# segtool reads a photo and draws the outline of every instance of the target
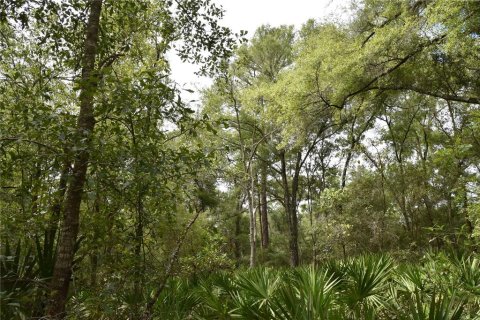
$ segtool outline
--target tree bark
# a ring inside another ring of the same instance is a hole
[[[256,217],[255,198],[254,193],[255,193],[253,164],[250,161],[250,191],[247,186],[246,191],[248,196],[249,216],[249,231],[250,253],[250,268],[255,267],[256,261]]]
[[[291,266],[295,267],[299,265],[298,233],[298,220],[296,207],[298,187],[298,181],[299,169],[301,157],[301,153],[298,153],[296,167],[294,176],[292,180],[292,186],[291,191],[288,181],[286,164],[285,151],[280,152],[282,182],[284,191],[284,203],[289,229],[289,239],[290,261]]]
[[[139,190],[137,197],[137,206],[136,210],[137,212],[135,232],[135,250],[134,248],[136,270],[134,272],[134,293],[136,297],[141,297],[143,288],[144,281],[145,263],[142,257],[142,252],[144,236],[144,209],[143,204],[144,190]]]
[[[260,198],[260,214],[262,234],[262,248],[266,249],[269,245],[270,241],[269,236],[269,230],[267,210],[268,210],[267,203],[267,165],[263,160],[261,165]]]
[[[55,201],[51,209],[52,213],[48,229],[46,230],[45,245],[48,241],[49,246],[53,248],[53,246],[57,232],[59,222],[61,218],[62,209],[62,205],[64,201],[65,194],[67,186],[67,182],[68,176],[70,172],[70,163],[66,160],[65,160],[60,176],[59,182],[59,186],[55,197]]]
[[[90,286],[94,289],[97,285],[98,260],[99,254],[99,249],[97,243],[89,250],[90,258]],[[93,210],[94,214],[98,217],[101,213],[100,206],[101,206],[100,191],[97,185],[96,196],[94,201]],[[98,239],[99,237],[98,230],[95,228],[93,232],[93,239]]]
[[[341,178],[341,189],[344,189],[346,185],[347,172],[349,167],[350,162],[352,158],[352,153],[353,145],[349,151],[348,151],[346,159],[344,165]]]
[[[246,176],[245,183],[245,193],[247,197],[249,212],[249,233],[250,255],[250,268],[254,267],[256,263],[256,224],[255,191],[255,185],[253,163],[253,159],[255,152],[253,149],[248,156],[242,133],[239,106],[233,92],[233,87],[230,83],[231,87],[230,93],[234,108],[237,125],[237,130],[240,144],[240,148],[244,172]]]
[[[242,256],[240,239],[241,229],[241,219],[243,200],[240,198],[237,203],[235,218],[235,228],[234,249],[236,264],[237,269],[241,264],[241,260]]]
[[[67,190],[64,210],[64,220],[58,246],[58,252],[55,264],[54,271],[50,286],[50,297],[46,311],[48,318],[61,319],[65,317],[65,306],[67,299],[75,248],[79,227],[80,206],[84,187],[90,154],[90,145],[95,124],[94,111],[94,97],[98,82],[98,78],[95,72],[95,62],[98,43],[100,18],[102,6],[102,0],[92,0],[90,4],[90,11],[86,29],[86,35],[82,65],[82,74],[80,84],[80,111],[77,121],[77,131],[74,146],[77,151],[74,157],[74,165]]]

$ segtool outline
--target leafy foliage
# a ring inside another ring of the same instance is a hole
[[[315,268],[311,266],[287,270],[261,268],[245,271],[238,271],[232,274],[221,273],[205,277],[195,283],[182,280],[171,280],[172,293],[176,298],[175,302],[168,302],[169,294],[165,294],[165,301],[157,303],[158,316],[170,314],[172,319],[182,319],[192,317],[202,319],[216,318],[221,319],[392,319],[475,319],[480,309],[475,297],[462,295],[470,290],[468,282],[458,278],[453,292],[449,283],[440,279],[434,283],[427,281],[432,268],[450,268],[457,271],[458,266],[454,261],[442,263],[437,261],[440,257],[427,256],[418,265],[400,265],[390,257],[383,255],[376,256],[368,255],[337,262],[333,261]],[[468,263],[472,257],[460,258],[461,263]]]
[[[75,319],[394,319],[478,319],[480,304],[480,134],[480,1],[452,1],[366,0],[352,1],[349,21],[309,20],[297,31],[293,26],[260,26],[249,41],[219,23],[225,11],[212,0],[67,0],[21,1],[0,3],[0,122],[1,316],[10,319],[40,318],[47,315]],[[200,106],[183,100],[183,92],[195,92],[174,82],[168,56],[175,51],[183,60],[199,64],[198,74],[211,76],[214,84],[203,92]],[[89,22],[94,3],[99,23],[97,41]],[[52,315],[49,304],[62,304]],[[51,299],[57,292],[62,299]]]

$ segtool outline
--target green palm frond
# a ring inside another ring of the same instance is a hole
[[[180,279],[176,279],[169,281],[168,285],[159,298],[157,303],[155,306],[155,312],[161,319],[186,319],[194,313],[195,309],[200,302],[200,298],[195,293],[191,284],[188,280]]]
[[[445,294],[433,292],[431,296],[425,294],[417,291],[412,296],[411,303],[407,303],[408,309],[408,314],[404,314],[400,319],[425,320],[461,320],[464,307],[464,303],[459,301],[454,295],[450,296]]]
[[[283,279],[284,283],[279,289],[278,293],[272,303],[272,308],[275,315],[275,319],[330,319],[329,314],[334,308],[334,304],[337,297],[336,287],[338,283],[338,279],[336,279],[325,270],[319,270],[312,267],[307,267],[298,269],[292,272],[285,274]]]
[[[347,272],[348,278],[345,292],[341,298],[351,311],[352,317],[359,319],[374,319],[374,310],[379,311],[387,305],[390,299],[387,294],[389,282],[392,277],[392,272],[394,268],[393,260],[389,256],[382,255],[380,256],[363,256],[349,261]]]

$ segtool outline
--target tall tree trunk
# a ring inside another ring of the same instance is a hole
[[[144,270],[145,272],[145,264],[142,258],[142,253],[144,234],[144,217],[143,196],[144,190],[139,190],[137,197],[137,206],[136,210],[137,212],[135,232],[135,250],[134,248],[136,270],[134,272],[134,293],[137,298],[142,297]]]
[[[99,252],[97,244],[95,244],[95,245],[90,251],[90,261],[91,265],[90,278],[90,284],[92,288],[95,288],[97,284],[98,259]],[[97,217],[100,215],[100,199],[99,195],[100,193],[98,189],[98,187],[96,192],[97,194],[94,204],[94,212]],[[98,239],[99,235],[98,234],[98,230],[94,229],[93,239]]]
[[[32,216],[37,215],[38,213],[38,201],[39,195],[40,183],[39,183],[41,176],[42,172],[40,163],[37,163],[36,166],[35,171],[32,177],[32,184],[31,188],[32,198],[31,200],[32,204],[31,208]],[[38,184],[37,186],[35,185]]]
[[[266,249],[269,245],[270,241],[269,236],[269,230],[267,210],[268,210],[267,203],[267,165],[263,160],[261,164],[260,199],[260,215],[262,232],[262,248]]]
[[[261,191],[260,193],[261,186],[259,185],[258,178],[258,174],[256,183],[257,187],[257,195],[256,193],[257,201],[257,211],[259,214],[259,220],[260,240],[261,245],[262,249],[264,248],[263,246],[264,238],[262,222],[262,210]]]
[[[236,118],[238,135],[240,143],[240,148],[244,172],[247,179],[245,179],[245,194],[246,192],[249,211],[249,232],[250,254],[250,268],[254,267],[256,263],[256,219],[255,196],[255,185],[253,165],[253,158],[255,153],[255,149],[249,154],[247,156],[247,151],[245,146],[245,142],[243,138],[240,117],[239,106],[233,92],[233,87],[231,87],[230,93],[234,108]]]
[[[350,147],[352,148],[348,151],[346,159],[344,165],[341,178],[341,189],[344,189],[346,185],[346,183],[347,173],[352,156],[353,150],[352,152],[353,146]]]
[[[290,263],[292,267],[295,267],[299,265],[299,260],[298,237],[298,220],[297,215],[296,208],[291,206],[289,209],[290,221],[291,221],[290,232],[289,246],[290,250]]]
[[[43,248],[41,253],[44,265],[48,265],[48,268],[44,268],[38,275],[42,278],[49,278],[52,276],[55,259],[55,252],[56,248],[55,244],[55,240],[57,233],[59,220],[60,220],[62,209],[62,205],[65,193],[69,171],[69,165],[68,161],[65,161],[60,174],[59,185],[54,197],[54,202],[51,208],[51,215],[47,227],[44,232],[43,244]],[[44,313],[45,306],[43,303],[38,309],[33,312],[32,317],[35,318],[41,318]],[[36,241],[38,248],[39,252],[41,247],[40,237],[36,236],[35,242]],[[46,301],[49,299],[46,292],[43,297]]]
[[[77,151],[74,157],[74,165],[66,195],[64,220],[59,241],[58,250],[54,271],[50,286],[50,299],[47,306],[47,317],[61,320],[65,315],[65,306],[67,299],[75,248],[79,227],[79,219],[80,207],[90,154],[90,145],[95,124],[94,111],[94,96],[98,83],[98,76],[94,73],[99,34],[99,25],[102,6],[102,0],[92,0],[90,4],[90,11],[86,29],[86,35],[82,65],[82,75],[80,83],[80,111],[77,121],[77,129],[75,145]]]
[[[314,227],[313,205],[312,178],[310,177],[310,173],[312,169],[309,163],[306,168],[307,193],[307,208],[309,216],[309,221],[311,230],[312,252],[312,262],[314,266],[317,266],[317,258],[316,260],[317,254],[317,233]],[[317,220],[315,217],[315,221]]]
[[[255,196],[255,188],[253,164],[250,162],[250,191],[247,186],[246,191],[248,196],[249,216],[249,231],[250,253],[250,267],[253,268],[256,263],[256,219]]]
[[[404,217],[407,230],[412,238],[414,238],[414,224],[413,213],[409,212],[408,208],[407,197],[407,188],[405,178],[405,174],[404,165],[402,160],[399,161],[400,175],[399,179],[400,185],[400,193],[399,197],[400,201],[399,204]]]
[[[241,226],[241,218],[243,201],[240,196],[240,198],[237,203],[235,221],[235,231],[234,246],[234,250],[236,262],[236,267],[239,267],[241,264],[241,257],[242,257],[240,240]]]
[[[291,266],[295,267],[299,265],[298,235],[298,221],[296,209],[296,197],[298,182],[298,178],[296,173],[292,182],[292,189],[290,192],[290,187],[288,181],[286,163],[285,155],[285,151],[280,152],[281,168],[282,181],[284,194],[284,203],[289,229],[289,239],[290,261]],[[299,153],[300,157],[302,155]],[[296,162],[299,164],[299,161]]]
[[[65,159],[60,176],[59,182],[59,186],[55,196],[55,201],[51,209],[52,213],[49,224],[47,231],[46,229],[45,245],[48,241],[49,246],[53,248],[53,244],[56,236],[59,222],[61,218],[62,208],[62,203],[63,205],[66,189],[68,176],[70,172],[70,163]]]
[[[292,179],[291,196],[290,207],[291,205],[290,211],[292,224],[291,231],[291,240],[292,238],[291,250],[293,253],[291,258],[291,262],[292,266],[298,266],[300,262],[299,258],[298,237],[298,225],[297,206],[299,186],[299,178],[301,166],[302,153],[298,151],[295,166],[294,175]]]

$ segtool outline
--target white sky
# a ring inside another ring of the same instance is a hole
[[[293,1],[289,0],[214,0],[215,3],[221,5],[226,12],[224,18],[220,23],[224,26],[230,27],[234,33],[244,30],[248,31],[247,37],[251,37],[259,26],[266,24],[273,26],[278,26],[283,24],[290,25],[294,25],[297,29],[310,18],[319,19],[332,19],[344,17],[347,11],[345,8],[350,2],[349,0],[297,0]],[[181,62],[179,58],[173,54],[169,55],[171,64],[173,79],[183,87],[193,89],[202,88],[210,84],[209,79],[199,77],[194,75],[195,66]],[[183,95],[184,99],[195,99],[196,94],[191,95],[186,92]]]

